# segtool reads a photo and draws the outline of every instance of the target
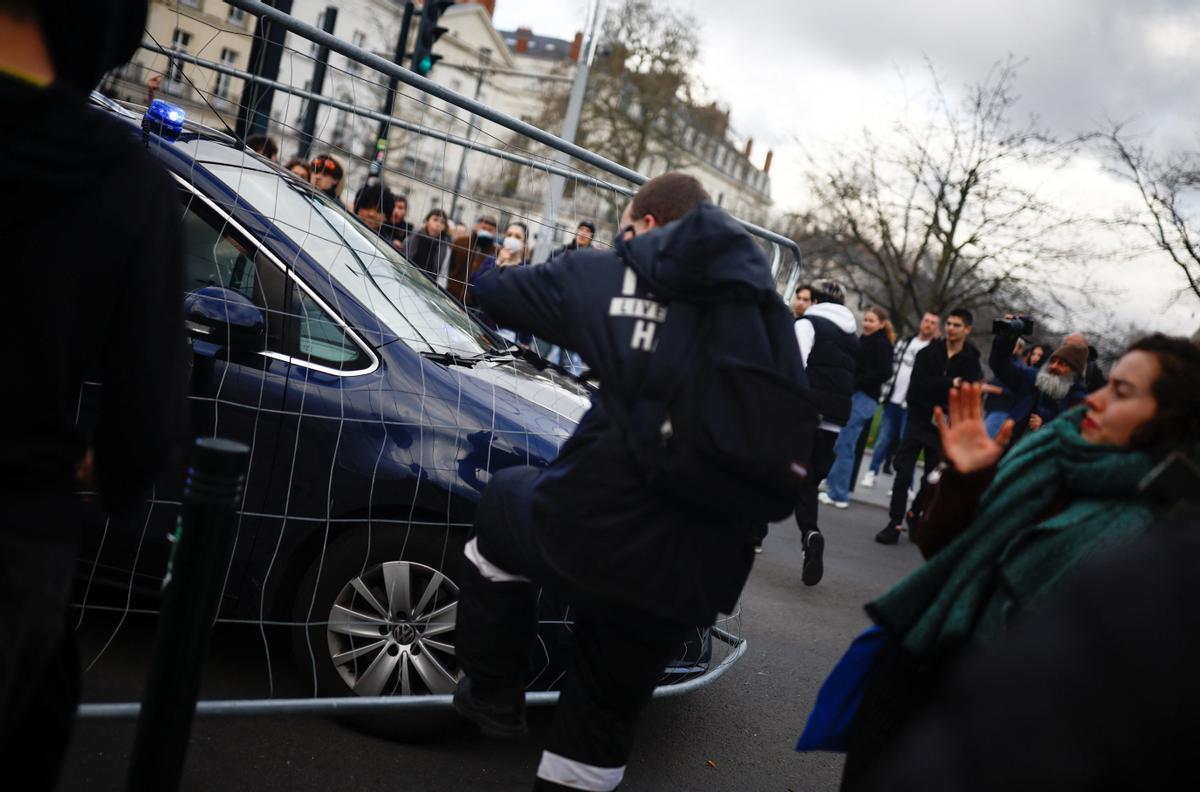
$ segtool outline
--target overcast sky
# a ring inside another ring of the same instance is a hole
[[[913,102],[920,103],[928,84],[923,61],[932,60],[950,91],[982,79],[991,65],[1010,54],[1024,60],[1018,83],[1021,113],[1034,113],[1049,127],[1063,135],[1103,127],[1108,118],[1132,121],[1143,142],[1162,150],[1197,146],[1196,110],[1200,105],[1200,3],[1190,0],[846,0],[837,3],[771,0],[694,0],[674,4],[692,12],[699,23],[702,59],[697,76],[717,100],[731,108],[734,131],[755,140],[753,160],[760,166],[768,148],[776,149],[771,188],[778,210],[802,207],[807,203],[802,146],[817,152],[851,141],[865,125],[881,131]],[[1112,310],[1163,329],[1191,333],[1200,323],[1194,297],[1168,309],[1169,297],[1181,281],[1167,263],[1145,262],[1143,266],[1109,265],[1102,272],[1104,282],[1127,295]],[[504,30],[526,25],[538,33],[569,38],[583,26],[586,0],[496,0],[495,24]],[[1050,186],[1062,199],[1095,209],[1129,201],[1127,189],[1102,171],[1100,163],[1085,157]]]

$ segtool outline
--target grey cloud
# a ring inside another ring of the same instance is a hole
[[[704,26],[705,46],[731,48],[748,56],[747,71],[762,74],[776,88],[782,80],[770,70],[786,69],[788,53],[808,52],[843,66],[873,71],[892,63],[910,71],[927,55],[936,65],[951,89],[982,78],[991,64],[1010,53],[1026,61],[1018,87],[1024,110],[1035,113],[1054,129],[1067,133],[1101,124],[1107,116],[1118,118],[1138,117],[1170,138],[1190,135],[1191,110],[1200,98],[1200,82],[1194,79],[1198,48],[1173,54],[1155,50],[1145,34],[1152,24],[1167,30],[1172,25],[1192,31],[1200,45],[1200,11],[1188,0],[1056,0],[1048,3],[1043,0],[930,0],[902,3],[891,0],[861,0],[838,3],[800,2],[788,5],[742,0],[735,17],[726,1],[698,0],[688,5]]]

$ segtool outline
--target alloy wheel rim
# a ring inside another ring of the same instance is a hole
[[[390,561],[370,567],[348,582],[338,594],[330,611],[327,629],[328,647],[334,668],[351,690],[362,696],[440,694],[453,692],[456,685],[457,665],[454,634],[459,589],[451,580],[435,569],[416,562]]]

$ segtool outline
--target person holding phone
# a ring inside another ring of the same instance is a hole
[[[477,271],[469,276],[472,287],[483,274],[499,267],[525,266],[528,262],[528,250],[527,245],[528,229],[525,223],[515,222],[509,224],[496,254],[485,259]],[[498,331],[501,336],[508,340],[523,346],[529,346],[533,336],[498,326],[486,313],[481,312],[481,317],[488,326]]]

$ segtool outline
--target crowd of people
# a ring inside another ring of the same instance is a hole
[[[494,216],[481,214],[470,232],[460,220],[451,219],[441,208],[431,208],[416,228],[408,219],[408,197],[394,193],[379,177],[370,176],[346,206],[381,238],[392,245],[433,282],[445,285],[462,304],[474,310],[483,322],[509,340],[528,345],[533,341],[530,336],[499,328],[487,314],[479,310],[471,294],[472,288],[480,276],[494,267],[524,266],[531,262],[529,226],[516,220],[508,225],[503,236],[498,236],[498,223]],[[332,200],[341,202],[346,171],[340,162],[330,154],[320,154],[309,162],[302,158],[291,158],[284,167],[298,178],[311,184]],[[592,246],[597,226],[589,220],[582,220],[569,243],[553,250],[550,258]],[[279,146],[269,135],[255,134],[246,139],[247,148],[277,163]],[[562,353],[565,362],[570,354]]]
[[[769,522],[794,514],[804,549],[801,582],[812,587],[825,576],[819,505],[847,509],[862,447],[880,414],[873,459],[858,484],[871,488],[890,466],[895,475],[886,524],[875,541],[895,545],[905,531],[922,553],[922,566],[864,606],[874,626],[851,671],[856,683],[838,745],[846,751],[842,789],[1101,789],[1196,776],[1189,751],[1196,703],[1196,510],[1189,507],[1200,486],[1200,344],[1156,333],[1132,343],[1104,377],[1081,333],[1048,345],[1029,343],[1029,322],[1011,314],[996,322],[987,361],[971,340],[975,316],[966,306],[922,315],[912,336],[897,340],[888,311],[868,306],[860,323],[841,285],[828,279],[796,288],[788,312],[761,248],[692,176],[674,171],[645,182],[625,208],[613,247],[594,247],[590,221],[544,265],[529,266],[529,227],[482,215],[469,230],[435,208],[414,228],[405,201],[376,178],[361,186],[347,208],[495,328],[521,344],[539,337],[589,366],[599,383],[590,408],[551,464],[490,470],[464,550],[455,630],[460,668],[453,707],[491,736],[525,735],[525,690],[536,633],[538,587],[571,599],[574,649],[533,788],[613,791],[623,780],[640,714],[678,645],[735,610]],[[184,249],[173,181],[122,124],[88,109],[86,95],[106,71],[128,61],[146,26],[145,2],[0,3],[0,93],[5,106],[23,108],[0,132],[0,161],[46,199],[14,204],[5,241],[16,294],[14,326],[44,328],[37,345],[15,345],[13,365],[30,385],[0,389],[11,422],[0,456],[0,750],[22,789],[53,789],[78,702],[80,675],[66,615],[82,525],[141,501],[184,444],[188,354],[180,299]],[[334,200],[341,201],[345,169],[323,154],[285,167]],[[58,216],[43,209],[65,191],[94,208],[76,221],[76,237],[121,239],[81,256]],[[82,386],[101,378],[104,398],[83,432],[77,406]],[[275,142],[263,136],[246,142],[264,157],[277,158]],[[909,496],[922,459],[919,491]]]
[[[826,490],[813,493],[818,502],[839,509],[848,508],[853,481],[860,467],[872,425],[878,423],[871,460],[858,485],[872,489],[880,472],[894,473],[888,522],[875,538],[881,544],[895,544],[906,530],[913,539],[925,507],[929,474],[938,468],[944,454],[933,417],[936,409],[946,410],[948,394],[957,387],[985,379],[981,353],[970,339],[975,318],[965,307],[948,310],[944,323],[939,314],[926,311],[912,336],[898,340],[885,308],[870,306],[863,313],[860,335],[854,315],[845,307],[842,287],[833,280],[797,286],[791,300],[800,346],[825,417],[814,453],[812,486],[823,479]],[[993,439],[1004,429],[1004,442],[1013,443],[1071,409],[1105,384],[1105,377],[1094,364],[1095,353],[1081,333],[1070,334],[1055,348],[1021,338],[1022,319],[1009,314],[992,329],[996,331],[987,360],[993,377],[979,387],[986,396],[985,427]],[[805,503],[796,513],[806,547],[817,528],[815,508]],[[916,496],[911,495],[919,459],[924,463]],[[808,566],[821,564],[813,557]]]

